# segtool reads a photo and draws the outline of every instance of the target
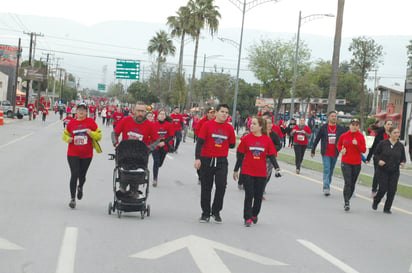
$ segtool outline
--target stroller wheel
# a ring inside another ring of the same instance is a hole
[[[144,218],[145,211],[144,210],[140,211],[141,213],[141,219],[145,219]]]
[[[146,214],[149,218],[150,216],[150,205],[147,205],[146,212]]]
[[[112,204],[112,202],[109,202],[108,209],[108,214],[111,215],[113,207]]]
[[[117,210],[118,219],[119,218],[121,218],[122,211],[121,210]]]

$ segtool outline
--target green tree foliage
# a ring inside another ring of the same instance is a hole
[[[297,98],[301,98],[301,100],[306,101],[310,101],[311,98],[321,97],[320,96],[322,92],[321,88],[319,87],[316,81],[317,79],[316,74],[312,71],[307,71],[304,75],[297,78],[294,93],[295,91],[295,97]],[[304,111],[303,115],[305,118],[308,110],[308,105],[310,104],[306,104],[306,108]]]
[[[277,97],[277,105],[275,109],[275,119],[279,111],[283,100],[286,96],[291,88],[293,80],[293,73],[295,49],[296,43],[292,40],[287,42],[280,40],[261,40],[259,44],[253,45],[249,50],[249,67],[254,73],[256,78],[261,81],[266,92],[265,96],[273,97],[275,101]],[[310,52],[307,46],[301,41],[298,59],[298,75],[307,70],[308,65],[308,61],[310,57]]]
[[[125,93],[123,84],[119,83],[110,83],[107,89],[107,97],[111,98],[114,97],[119,97],[123,94]]]
[[[379,64],[383,63],[382,56],[383,58],[383,47],[375,42],[372,38],[368,38],[363,36],[357,38],[353,38],[351,43],[349,47],[349,51],[352,52],[352,56],[351,63],[355,72],[359,73],[361,80],[360,105],[360,124],[361,128],[364,128],[364,121],[365,99],[365,89],[364,85],[369,71],[373,69],[377,69]]]
[[[407,64],[408,68],[411,68],[412,70],[412,40],[410,40],[409,43],[409,45],[407,45],[407,50],[408,60]]]
[[[148,105],[154,103],[159,102],[159,98],[151,92],[149,91],[149,87],[147,83],[143,83],[138,81],[134,81],[127,89],[128,96],[126,102],[131,103],[135,103],[138,101],[142,101]]]

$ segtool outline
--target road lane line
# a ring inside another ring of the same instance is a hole
[[[167,153],[166,157],[172,160],[175,158],[173,157],[168,154]]]
[[[412,272],[412,262],[409,269],[409,272]]]
[[[310,242],[305,240],[299,239],[297,241],[307,248],[312,251],[316,254],[320,256],[346,273],[360,273],[354,269],[333,256],[320,248],[314,244]]]
[[[292,175],[293,175],[297,177],[303,178],[307,180],[318,184],[323,185],[323,181],[316,180],[316,179],[299,174],[299,175],[294,173],[288,170],[283,170],[281,171]],[[392,209],[409,215],[412,215],[412,212],[395,206],[392,206]],[[363,195],[356,193],[356,197],[367,201],[372,202],[373,200],[373,199]],[[338,187],[333,185],[330,185],[330,187],[341,192],[343,192],[343,188]]]
[[[78,229],[74,227],[67,227],[64,234],[63,241],[61,246],[60,253],[57,266],[56,273],[73,273],[74,271],[75,256],[76,252],[78,232]]]
[[[33,132],[31,133],[26,135],[11,141],[7,143],[0,146],[0,150],[1,149],[12,144],[24,139],[34,134]]]

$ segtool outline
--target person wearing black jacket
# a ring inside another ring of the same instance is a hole
[[[332,111],[328,113],[328,123],[323,125],[320,129],[316,137],[312,147],[311,154],[312,159],[315,155],[317,145],[321,140],[321,151],[323,166],[323,192],[325,196],[330,196],[330,186],[333,174],[334,169],[336,164],[339,153],[337,146],[340,137],[345,131],[344,127],[340,126],[337,122],[337,111]]]
[[[379,184],[379,188],[377,193],[373,200],[372,208],[376,210],[382,198],[386,193],[386,199],[383,211],[385,213],[391,213],[391,208],[397,188],[398,181],[400,174],[399,166],[404,167],[406,160],[405,149],[403,144],[399,142],[400,133],[398,128],[391,127],[389,131],[390,135],[389,139],[381,141],[377,146],[374,154],[378,161],[378,166],[376,170],[376,174]]]
[[[392,126],[392,121],[390,120],[386,120],[383,127],[377,129],[376,135],[372,146],[369,150],[365,163],[368,164],[370,161],[375,152],[376,148],[381,141],[389,138],[389,131]],[[377,192],[378,184],[377,175],[376,177],[376,172],[378,165],[378,158],[375,158],[375,155],[373,158],[374,169],[374,173],[372,185],[372,197],[375,197]]]

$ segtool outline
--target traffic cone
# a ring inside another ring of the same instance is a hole
[[[0,109],[0,126],[3,126],[4,124],[4,119],[3,121],[4,116],[3,118],[3,112],[1,108]]]

